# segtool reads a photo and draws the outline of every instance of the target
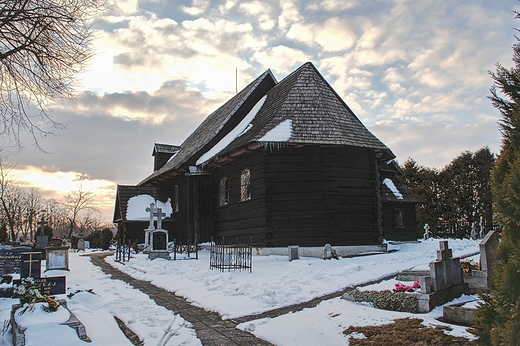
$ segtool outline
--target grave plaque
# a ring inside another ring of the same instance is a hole
[[[41,252],[25,252],[21,254],[21,272],[20,277],[23,278],[28,277],[39,278],[41,275]]]
[[[39,288],[40,293],[47,296],[59,294],[66,294],[66,276],[56,276],[54,277],[42,277],[34,279],[35,283]]]
[[[163,232],[160,232],[156,231],[152,233],[152,249],[155,250],[167,250],[167,239],[166,234]]]
[[[289,262],[293,260],[299,259],[299,246],[289,246],[288,248],[289,258]]]
[[[46,247],[46,271],[51,270],[69,270],[69,258],[68,247]]]
[[[21,259],[21,252],[28,252],[32,251],[32,247],[6,247],[1,249],[0,250],[0,275],[12,274],[16,273],[20,273],[21,265],[20,267]]]

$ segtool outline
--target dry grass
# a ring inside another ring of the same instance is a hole
[[[416,318],[404,318],[402,319],[396,319],[394,323],[378,326],[352,327],[347,328],[343,333],[347,335],[353,333],[362,333],[367,338],[350,338],[349,342],[351,346],[436,346],[440,345],[447,346],[461,346],[469,345],[474,346],[478,344],[474,341],[471,341],[462,337],[451,336],[444,333],[444,330],[451,330],[451,328],[438,326],[434,328],[425,326],[420,323],[424,320]]]

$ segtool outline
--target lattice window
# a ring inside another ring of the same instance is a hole
[[[396,209],[395,212],[395,227],[398,228],[405,228],[405,211],[402,209]]]
[[[173,210],[174,212],[178,212],[179,210],[179,190],[178,185],[174,185],[173,192]]]
[[[220,181],[219,188],[219,196],[218,205],[220,206],[224,206],[228,204],[229,202],[229,181],[227,177],[223,177]]]
[[[251,200],[252,197],[251,192],[251,174],[249,168],[246,168],[242,170],[240,179],[241,185],[240,183],[241,189],[241,201],[246,201]]]

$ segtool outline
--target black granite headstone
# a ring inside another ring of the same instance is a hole
[[[29,277],[38,278],[41,276],[41,252],[25,252],[21,254],[21,260],[20,264],[21,268],[20,275],[21,278]]]
[[[66,276],[55,276],[53,277],[42,277],[34,279],[35,283],[39,288],[41,294],[49,296],[49,295],[64,294],[66,293]]]
[[[166,234],[163,232],[153,232],[152,235],[153,239],[152,240],[153,243],[152,248],[154,250],[167,250],[166,238]]]
[[[28,252],[33,251],[31,247],[22,246],[24,247],[8,247],[0,249],[0,275],[20,273],[20,269],[21,255],[22,252]]]

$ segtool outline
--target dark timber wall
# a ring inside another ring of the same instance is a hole
[[[267,232],[273,235],[269,245],[276,246],[298,245],[303,246],[322,246],[329,242],[332,246],[381,244],[381,217],[382,213],[379,189],[377,163],[373,150],[362,148],[340,146],[336,147],[326,146],[306,146],[299,148],[289,147],[267,153],[264,160],[266,187]]]
[[[380,244],[382,233],[382,209],[377,161],[373,149],[339,146],[305,146],[300,148],[290,147],[275,148],[271,150],[262,148],[250,154],[240,156],[236,161],[227,163],[213,171],[215,236],[219,238],[225,237],[232,242],[239,240],[274,247],[293,245],[308,246],[322,246],[329,243],[335,246]],[[240,203],[240,171],[247,166],[251,169],[252,189],[252,200]],[[229,205],[217,208],[219,181],[224,175],[229,177]]]
[[[232,243],[237,241],[242,242],[252,243],[260,246],[264,245],[264,239],[266,234],[265,211],[265,184],[262,160],[264,153],[263,149],[259,149],[250,154],[240,156],[238,160],[225,163],[222,167],[213,170],[213,208],[215,239],[219,241],[224,238],[227,243]],[[251,200],[247,201],[240,201],[240,177],[241,171],[245,168],[249,168],[251,172]],[[229,182],[229,203],[224,206],[218,206],[218,191],[220,180],[227,175]]]
[[[385,202],[383,205],[383,220],[384,238],[387,240],[413,241],[418,239],[415,207],[415,203],[395,203]],[[404,228],[402,225],[398,225],[396,221],[396,211],[398,210],[402,211],[404,218]]]
[[[171,241],[175,239],[184,243],[197,241],[198,242],[205,242],[210,241],[213,234],[212,201],[211,188],[212,182],[210,175],[178,175],[173,178],[172,186],[177,185],[179,196],[179,210],[173,213],[173,221],[169,234]],[[174,202],[172,200],[172,207]]]

